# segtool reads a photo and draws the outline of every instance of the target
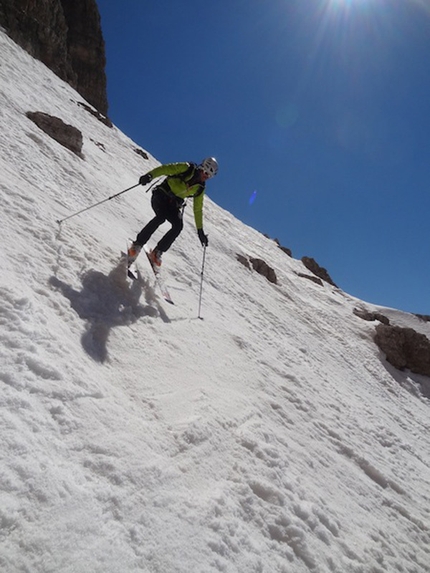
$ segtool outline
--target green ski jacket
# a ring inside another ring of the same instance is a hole
[[[203,201],[205,189],[205,183],[199,181],[197,166],[192,163],[183,162],[160,165],[149,172],[153,179],[162,176],[167,176],[165,180],[159,185],[165,192],[170,192],[180,199],[193,198],[193,207],[196,229],[203,229]]]

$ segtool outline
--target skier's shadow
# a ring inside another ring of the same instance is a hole
[[[82,289],[79,291],[54,276],[49,279],[50,284],[61,292],[70,302],[72,307],[82,319],[86,320],[86,327],[81,339],[84,350],[95,360],[102,363],[108,358],[107,343],[110,332],[113,327],[133,324],[140,318],[144,316],[159,316],[167,323],[169,319],[158,302],[153,289],[150,284],[140,276],[138,280],[131,283],[127,282],[124,264],[120,263],[107,276],[97,270],[90,270],[82,276]],[[143,291],[145,295],[145,305],[139,302]]]

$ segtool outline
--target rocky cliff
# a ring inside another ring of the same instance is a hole
[[[0,25],[5,29],[12,39],[20,45],[34,57],[42,61],[60,77],[71,85],[93,106],[106,116],[108,106],[106,88],[105,61],[105,51],[98,8],[95,0],[0,0]]]

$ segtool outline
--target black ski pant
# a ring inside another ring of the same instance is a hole
[[[173,195],[168,194],[161,189],[156,189],[153,191],[151,203],[153,209],[155,213],[155,217],[143,228],[137,236],[136,242],[142,246],[146,244],[152,235],[158,228],[162,224],[167,221],[172,225],[171,229],[160,239],[155,249],[164,252],[168,250],[181,232],[183,228],[182,208],[183,200]]]

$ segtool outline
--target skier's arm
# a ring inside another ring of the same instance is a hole
[[[204,188],[201,192],[194,196],[193,201],[194,214],[197,231],[198,236],[202,246],[207,247],[208,245],[208,236],[204,233],[203,226],[203,210]]]
[[[178,175],[185,172],[190,168],[190,164],[185,162],[181,162],[179,163],[174,163],[161,165],[153,169],[147,173],[141,176],[139,180],[140,184],[145,185],[154,179],[161,176],[165,176]]]
[[[203,229],[203,204],[204,192],[203,192],[193,198],[193,207],[195,222],[197,230],[202,229]]]
[[[194,197],[193,202],[195,222],[198,236],[202,246],[207,247],[208,245],[208,238],[203,229],[203,204],[204,192]]]

